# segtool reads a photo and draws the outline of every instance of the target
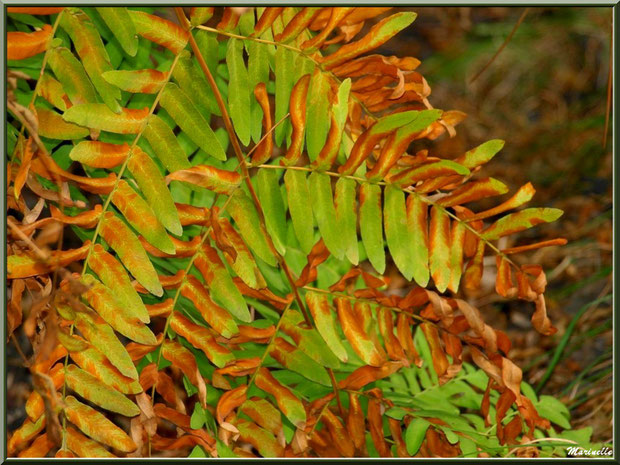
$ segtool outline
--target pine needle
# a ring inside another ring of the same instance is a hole
[[[494,61],[508,44],[525,18],[529,10],[528,6],[523,12],[515,25],[512,30],[503,43],[493,56],[477,74],[470,80],[470,84],[474,82]]]

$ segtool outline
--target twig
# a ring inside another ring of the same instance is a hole
[[[527,442],[510,450],[504,457],[505,459],[511,455],[515,452],[521,447],[527,446],[529,445],[547,441],[554,442],[558,442],[568,444],[579,444],[576,442],[571,440],[560,438],[538,438],[540,439],[535,439]]]
[[[504,42],[489,61],[486,64],[470,81],[470,84],[474,82],[493,62],[497,57],[500,54],[510,41],[525,18],[529,10],[528,6],[522,13],[520,17],[510,33],[507,37]]]
[[[44,263],[47,263],[49,259],[49,254],[41,249],[28,237],[24,233],[9,217],[7,220],[7,224],[13,231],[17,235],[35,252]]]
[[[609,123],[612,101],[612,84],[613,70],[612,66],[613,60],[613,27],[610,34],[609,55],[609,68],[608,72],[607,93],[606,112],[604,129],[603,144],[603,148],[606,149],[607,143]]]

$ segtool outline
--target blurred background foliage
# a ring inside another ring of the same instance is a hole
[[[612,179],[611,114],[607,138],[604,142],[612,25],[612,9],[587,7],[530,8],[509,42],[492,63],[472,82],[508,37],[524,12],[523,7],[426,7],[413,9],[419,14],[412,27],[386,44],[382,53],[415,56],[423,61],[419,69],[433,90],[429,100],[436,108],[461,110],[469,116],[458,126],[455,138],[441,138],[430,151],[454,157],[490,138],[505,139],[506,146],[485,169],[485,174],[502,179],[513,191],[530,180],[537,191],[532,205],[561,208],[566,212],[560,221],[533,229],[519,238],[522,243],[562,236],[570,240],[566,246],[542,249],[520,259],[543,264],[548,277],[547,308],[558,333],[551,337],[541,336],[532,329],[529,318],[533,309],[521,302],[504,300],[494,293],[495,263],[489,262],[485,270],[485,284],[480,294],[471,296],[489,324],[507,331],[513,345],[511,356],[524,370],[524,378],[542,394],[554,396],[565,402],[571,411],[573,428],[593,427],[593,441],[610,442],[612,433],[612,315],[611,298],[612,274]]]

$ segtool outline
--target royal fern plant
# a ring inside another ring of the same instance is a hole
[[[566,409],[555,398],[537,398],[509,357],[511,345],[505,333],[489,326],[467,299],[480,288],[483,271],[493,274],[499,296],[524,301],[536,330],[548,336],[555,332],[544,307],[545,275],[540,265],[522,263],[520,252],[566,243],[562,238],[515,246],[515,234],[541,223],[556,221],[563,212],[550,208],[522,208],[535,194],[530,182],[512,193],[502,181],[484,176],[483,168],[501,149],[505,142],[491,139],[450,160],[433,149],[433,140],[452,136],[464,113],[432,108],[429,88],[414,57],[381,56],[375,50],[415,21],[415,12],[392,12],[388,7],[124,8],[8,7],[7,235],[8,338],[31,342],[23,357],[33,379],[22,425],[10,432],[7,455],[25,457],[199,456],[206,457],[404,457],[563,454],[561,446],[537,443],[549,437],[586,441],[585,433],[571,432]],[[477,201],[501,196],[492,208],[476,212]]]

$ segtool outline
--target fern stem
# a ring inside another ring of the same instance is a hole
[[[341,292],[336,292],[310,286],[304,286],[303,289],[309,291],[326,294],[332,297],[340,297],[356,301],[365,302],[373,304],[377,304],[377,301],[370,299],[353,296],[349,294]],[[428,323],[432,324],[436,326],[435,323],[420,316],[404,310],[400,308],[383,305],[380,306],[391,310],[397,313],[403,313],[414,318],[423,323]]]
[[[180,291],[184,284],[193,266],[195,260],[200,253],[203,245],[206,241],[212,229],[211,225],[206,228],[196,251],[192,256],[184,271],[184,275],[179,285],[176,290],[173,300],[172,309],[171,313],[167,316],[163,333],[162,342],[158,346],[158,347],[162,346],[166,338],[166,334],[169,326],[170,320],[177,302],[180,295]],[[218,215],[227,208],[229,202],[231,197],[228,198],[218,213]],[[161,350],[158,355],[157,366],[158,367],[161,360]],[[217,200],[218,196],[214,197],[214,205]],[[153,387],[153,395],[154,393],[156,382]]]
[[[344,409],[340,398],[338,384],[332,369],[327,369],[333,388],[335,395],[340,414],[343,420],[345,420],[345,411]]]
[[[192,267],[195,260],[208,236],[212,229],[210,225],[205,231],[202,237],[196,252],[191,258],[185,270],[184,276],[173,297],[172,312],[167,316],[163,333],[162,341],[157,347],[161,347],[166,339],[171,317],[177,302],[180,295],[180,291]],[[262,141],[265,138],[280,124],[290,115],[286,114],[272,129],[272,130],[263,137],[248,154],[246,157],[249,157],[251,153]],[[278,329],[282,320],[280,318],[275,332],[260,361],[259,366],[261,366],[268,353],[269,346],[275,337]],[[216,219],[221,213],[225,211],[232,197],[233,196],[229,196],[218,212]],[[156,381],[151,390],[151,404],[153,404],[157,382]],[[160,349],[155,367],[158,368],[161,361],[161,351]],[[258,370],[258,367],[250,382],[248,388],[254,380],[255,375]],[[213,206],[217,201],[219,195],[214,196]],[[282,316],[290,307],[290,302],[283,312]],[[151,446],[149,437],[149,456]],[[241,187],[236,186],[235,191]],[[246,163],[244,158],[243,163]]]
[[[316,67],[320,69],[322,73],[331,76],[337,83],[341,84],[342,82],[333,72],[325,69],[324,68],[321,62],[317,61],[312,55],[320,52],[315,51],[311,54],[299,48],[280,42],[263,39],[251,36],[246,36],[229,32],[215,28],[199,25],[196,28],[225,36],[242,40],[246,40],[288,49],[304,57],[313,62]],[[349,96],[356,101],[373,120],[378,119],[373,114],[360,99],[353,94]]]
[[[297,53],[302,54],[310,58],[310,56],[302,50],[296,47],[286,44],[279,42],[273,41],[266,39],[262,39],[257,37],[247,36],[242,35],[233,33],[215,28],[200,25],[195,27],[209,32],[215,33],[232,38],[244,40],[248,40],[264,44],[276,46],[288,49]]]
[[[289,116],[290,118],[290,112],[284,115],[278,122],[274,124],[270,130],[265,133],[258,142],[256,142],[253,148],[249,151],[245,157],[246,161],[249,158],[265,139],[269,137],[275,130],[275,129],[283,123]]]
[[[190,261],[186,267],[184,276],[173,298],[172,311],[166,319],[162,341],[157,347],[161,347],[166,339],[171,317],[177,302],[180,295],[180,290],[185,282],[185,281],[202,246],[203,245],[212,229],[210,225],[204,233],[202,237],[196,252],[191,258]],[[290,116],[288,112],[284,117],[279,120],[255,145],[245,157],[249,157],[265,138],[269,137],[272,132]],[[219,211],[217,217],[223,212],[225,211],[231,198],[230,195]],[[154,400],[156,383],[152,386],[151,397],[151,403],[153,404]],[[161,361],[161,350],[159,350],[156,366],[158,368]],[[246,163],[245,159],[242,159],[239,163],[237,167],[238,168]],[[216,195],[213,202],[213,206],[217,201],[218,195]],[[149,442],[149,455],[150,453],[150,440]],[[236,190],[240,187],[237,187],[233,190]]]
[[[456,221],[461,224],[469,231],[486,244],[486,245],[510,264],[519,271],[519,266],[490,241],[486,239],[465,220],[462,219],[442,206],[430,199],[426,196],[415,191],[413,187],[403,188],[391,183],[384,181],[371,181],[365,178],[349,175],[344,175],[338,172],[326,171],[320,171],[329,176],[333,177],[351,179],[361,183],[373,184],[383,186],[390,186],[395,187],[406,193],[415,195],[425,203],[439,209]],[[287,166],[262,164],[257,166],[258,168],[277,169],[294,170],[310,172],[314,172],[319,170],[311,168],[299,166]]]
[[[319,414],[316,418],[316,420],[312,428],[308,433],[306,436],[311,437],[320,421],[325,411],[328,407],[329,406],[329,402],[324,405]],[[342,420],[345,420],[344,416]]]
[[[178,287],[173,300],[173,306],[172,304],[173,311],[180,294],[180,290],[185,281],[188,274],[192,267],[195,260],[213,226],[209,226],[202,237],[196,252],[191,258],[185,270],[185,273],[180,285]],[[286,120],[290,113],[287,113],[283,118],[274,125],[270,131],[266,134],[256,143],[254,148],[246,155],[247,159],[256,148],[275,128]],[[216,217],[217,219],[226,209],[232,196],[229,196],[220,209]],[[166,333],[169,326],[169,322],[172,311],[171,314],[167,317],[163,334],[164,336],[160,345],[162,345],[166,337]],[[216,204],[219,196],[217,193],[214,198],[212,206]],[[160,352],[157,363],[158,367],[161,359],[161,352]],[[238,186],[234,188],[235,192],[240,187]],[[244,159],[242,163],[246,163]],[[236,167],[239,168],[239,167],[241,163]]]
[[[306,325],[313,328],[313,324],[299,292],[291,271],[284,258],[276,249],[272,239],[267,231],[263,209],[250,179],[248,168],[244,158],[237,138],[220,92],[213,77],[191,32],[191,27],[181,7],[174,7],[180,22],[185,25],[185,28],[190,30],[189,37],[190,44],[202,70],[209,83],[216,98],[219,107],[236,156],[238,158],[245,183],[250,193],[259,217],[260,226],[263,232],[270,250],[277,259],[280,266],[284,272],[293,292],[298,305],[303,315]],[[338,388],[332,368],[327,368],[328,373],[332,381],[333,387],[341,412],[343,411],[340,402]]]
[[[181,289],[186,280],[195,260],[200,252],[203,245],[212,229],[210,225],[205,231],[197,248],[197,252],[192,256],[185,270],[185,272],[180,284],[177,289],[173,298],[172,312],[167,316],[163,333],[162,342],[158,344],[158,348],[162,346],[166,339],[171,317],[179,297]],[[233,195],[230,195],[217,213],[216,218],[217,219],[221,213],[225,211]],[[157,382],[156,381],[152,388],[151,395],[151,405],[154,401],[155,391]],[[160,349],[155,367],[158,368],[161,361],[161,351]],[[276,126],[282,123],[290,114],[287,114],[271,129],[274,130]],[[216,204],[219,196],[219,193],[214,198],[212,206]],[[255,149],[269,133],[268,133],[256,144]],[[267,352],[266,350],[261,361],[261,365],[266,356]],[[277,328],[279,328],[280,320],[274,334],[273,338],[277,332]],[[241,187],[239,185],[233,189],[235,191]],[[149,437],[149,455],[150,453],[150,439]],[[282,314],[284,314],[289,307],[287,307]],[[245,158],[240,163],[245,163]],[[249,156],[251,152],[246,155]]]
[[[102,221],[101,220],[105,214],[122,178],[127,167],[129,161],[133,155],[133,151],[141,138],[146,128],[149,117],[153,114],[157,106],[168,81],[170,80],[174,69],[180,57],[180,53],[176,55],[166,76],[166,80],[158,92],[141,129],[134,139],[130,147],[129,153],[118,172],[114,185],[111,191],[108,195],[102,207],[100,219],[97,223],[91,243],[84,261],[82,276],[86,273],[89,259],[92,253],[95,244],[98,237]]]
[[[156,96],[148,115],[145,119],[143,127],[134,139],[130,148],[128,155],[120,169],[112,190],[107,197],[102,207],[102,210],[98,221],[86,256],[84,262],[81,275],[84,276],[88,267],[88,261],[91,255],[98,237],[103,217],[107,210],[115,192],[126,169],[129,161],[133,154],[133,151],[141,137],[146,127],[148,119],[154,112],[162,95],[165,86],[164,84]],[[64,403],[66,391],[66,380],[67,376],[66,371],[70,354],[66,354],[64,362],[64,368],[65,378],[63,382],[63,391],[62,398]],[[180,53],[175,56],[166,78],[166,83],[168,82],[177,63],[180,56]],[[62,429],[63,443],[64,448],[66,433],[66,423],[63,415],[63,425]],[[74,324],[72,323],[70,327],[70,332],[73,333]],[[150,437],[149,439],[149,450],[150,448]]]
[[[267,232],[263,210],[254,188],[251,182],[247,165],[240,147],[239,141],[236,135],[222,96],[217,86],[214,78],[206,63],[202,54],[191,32],[191,27],[181,7],[175,7],[175,11],[180,22],[189,32],[189,42],[196,58],[215,96],[219,108],[234,151],[239,162],[243,178],[246,185],[251,196],[259,217],[260,228],[263,232],[270,250],[277,259],[288,280],[306,322],[310,326],[312,325],[311,320],[304,305],[291,272],[283,257],[279,254],[274,245],[271,237]]]
[[[271,337],[262,355],[258,365],[255,371],[254,371],[247,384],[247,391],[252,386],[259,370],[262,366],[268,354],[270,349],[273,342],[277,336],[280,327],[286,313],[290,309],[292,305],[293,300],[291,300],[284,309],[276,326],[274,333]]]

